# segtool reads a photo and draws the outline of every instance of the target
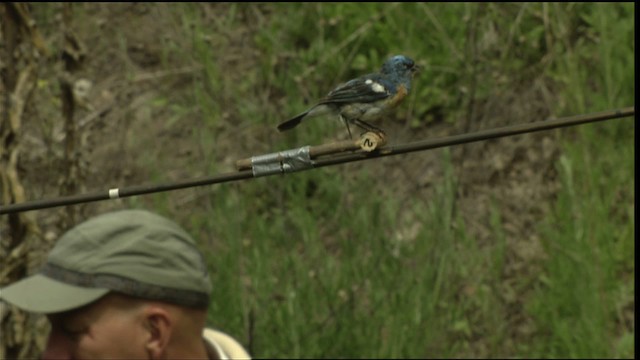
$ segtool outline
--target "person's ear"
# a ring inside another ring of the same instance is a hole
[[[162,359],[166,354],[167,347],[172,335],[173,327],[171,316],[166,310],[160,307],[152,306],[144,309],[144,325],[148,332],[148,337],[145,346],[148,353],[151,359]]]

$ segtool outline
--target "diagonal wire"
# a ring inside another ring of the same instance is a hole
[[[470,133],[389,146],[385,147],[373,152],[357,151],[314,160],[312,168],[331,166],[346,163],[414,152],[423,151],[447,146],[451,146],[528,133],[595,122],[628,117],[635,115],[635,107],[631,106],[626,108],[548,120],[532,123],[520,124]],[[216,176],[157,185],[148,185],[134,186],[120,189],[116,188],[91,193],[5,205],[0,206],[0,215],[69,205],[162,192],[248,179],[255,177],[253,170],[244,170],[237,172],[222,174]]]

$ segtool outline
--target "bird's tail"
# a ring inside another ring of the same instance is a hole
[[[292,118],[281,123],[276,128],[280,131],[285,131],[293,128],[299,124],[300,124],[301,120],[310,112],[306,111]]]

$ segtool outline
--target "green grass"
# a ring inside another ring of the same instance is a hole
[[[556,165],[563,186],[540,227],[545,256],[538,272],[507,280],[503,275],[509,254],[500,208],[492,206],[490,226],[496,240],[482,245],[468,233],[456,207],[456,178],[448,150],[441,150],[445,175],[431,198],[402,203],[366,166],[350,173],[342,168],[330,168],[215,187],[205,197],[204,210],[188,213],[187,228],[201,239],[210,265],[214,292],[208,322],[238,337],[258,357],[592,357],[634,357],[633,326],[626,323],[634,289],[634,122],[628,119],[584,126],[563,132],[563,154]],[[634,4],[452,4],[301,4],[219,5],[219,18],[206,24],[197,5],[180,5],[177,12],[192,51],[184,54],[185,62],[200,64],[204,71],[190,87],[191,101],[175,108],[178,114],[201,117],[203,126],[193,139],[201,145],[209,172],[220,170],[214,164],[224,155],[216,152],[217,131],[227,120],[238,133],[252,127],[270,127],[303,108],[338,82],[376,68],[387,55],[405,52],[426,66],[411,98],[397,116],[414,128],[441,117],[452,123],[463,115],[471,92],[479,102],[506,90],[516,81],[541,76],[556,84],[553,113],[567,116],[634,104]],[[250,28],[248,41],[260,53],[257,65],[236,75],[225,72],[225,56],[234,46],[228,33],[240,25]],[[294,132],[276,144],[282,148],[321,142],[337,125],[327,122],[310,122],[304,131]],[[531,319],[527,336],[514,336],[513,311]],[[176,216],[175,209],[159,194],[153,204],[161,211]],[[529,288],[528,298],[515,298]]]
[[[544,277],[531,304],[531,311],[538,321],[541,334],[536,349],[536,355],[554,357],[634,357],[635,349],[628,339],[633,336],[633,327],[628,327],[622,308],[628,305],[633,292],[634,254],[634,149],[632,141],[635,129],[633,121],[624,120],[579,127],[575,141],[567,141],[558,166],[563,186],[553,213],[545,223],[545,244],[549,258],[546,265]],[[591,4],[579,15],[589,26],[588,33],[594,41],[579,43],[559,63],[554,75],[565,83],[567,96],[565,108],[558,110],[567,113],[628,106],[634,102],[633,4]]]
[[[206,229],[210,238],[233,239],[214,251],[210,258],[213,271],[213,282],[226,301],[214,302],[211,311],[211,321],[240,336],[247,335],[247,310],[254,316],[255,328],[252,337],[256,353],[263,357],[376,357],[427,356],[431,347],[439,347],[442,334],[433,327],[436,322],[447,332],[468,336],[469,326],[462,309],[441,310],[448,308],[447,298],[455,288],[446,284],[447,276],[469,271],[468,265],[456,255],[455,244],[465,241],[462,232],[453,230],[451,175],[440,187],[431,207],[414,209],[422,218],[414,219],[417,228],[414,234],[398,234],[393,231],[399,205],[383,197],[372,198],[369,189],[357,186],[366,176],[351,180],[346,184],[328,181],[331,169],[324,174],[295,174],[296,182],[290,182],[282,201],[287,204],[288,217],[277,204],[256,202],[251,190],[262,188],[268,180],[258,180],[243,187],[243,196],[231,193],[216,200],[213,217],[229,219],[226,225]],[[366,206],[337,206],[326,199],[340,201],[345,187],[358,190],[350,191],[353,203]],[[227,217],[229,211],[239,214],[253,213],[258,205],[273,208],[256,218]],[[308,198],[309,185],[319,178],[326,179],[317,183],[314,196]],[[451,356],[461,344],[441,351]]]

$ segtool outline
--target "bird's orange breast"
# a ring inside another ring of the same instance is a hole
[[[408,94],[408,91],[404,85],[400,84],[399,84],[396,89],[396,94],[388,99],[388,104],[390,107],[394,107],[398,105]]]

